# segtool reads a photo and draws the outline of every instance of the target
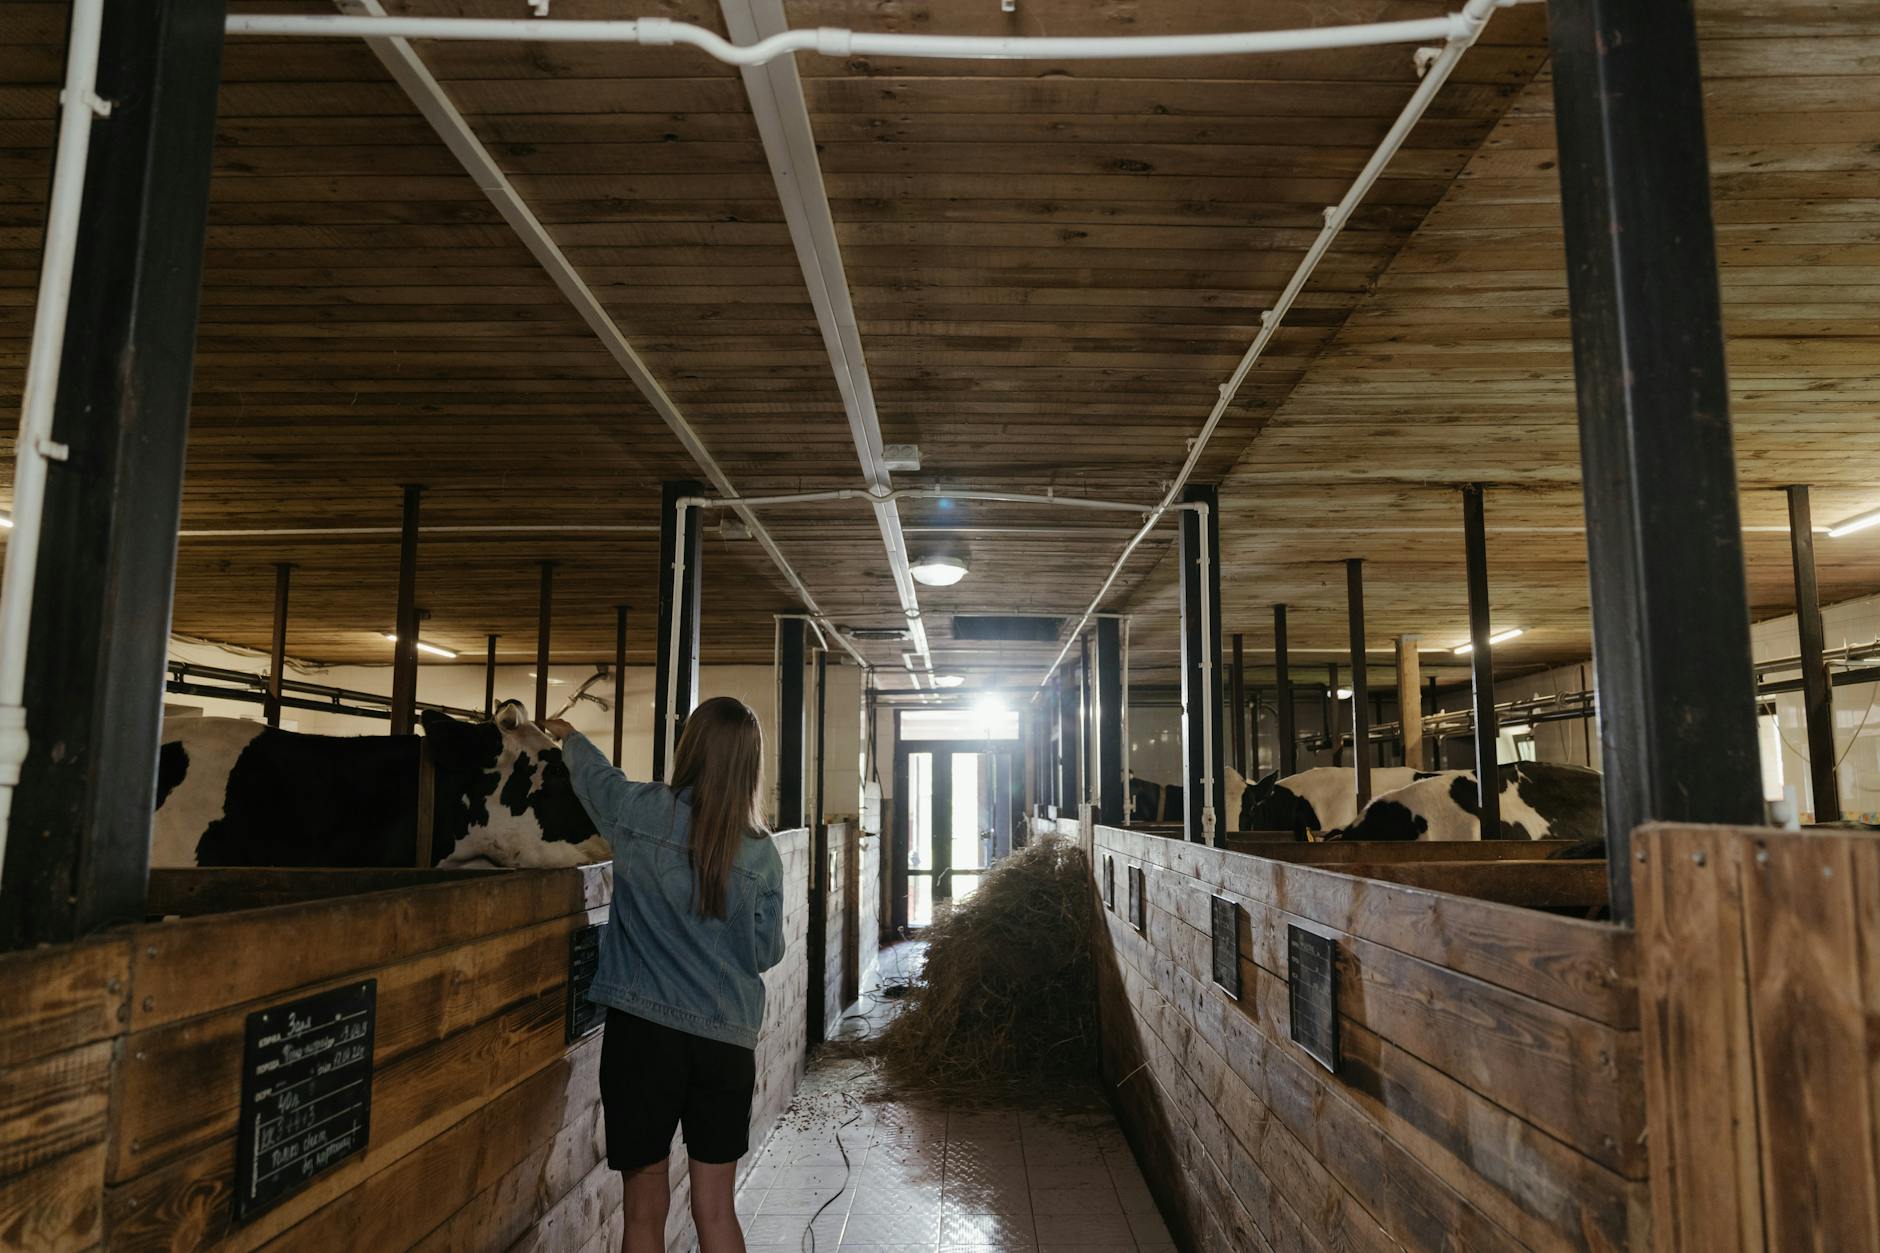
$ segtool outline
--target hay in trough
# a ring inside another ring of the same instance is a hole
[[[1018,1096],[1040,1096],[1092,1080],[1098,1065],[1095,980],[1091,942],[1091,889],[1085,853],[1068,840],[1053,837],[1036,840],[987,873],[971,897],[939,914],[927,932],[925,966],[905,1005],[876,1042],[886,1076],[897,1088],[984,1095],[990,1090]]]

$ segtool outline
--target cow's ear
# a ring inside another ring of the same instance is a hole
[[[491,729],[488,724],[471,724],[458,721],[437,710],[425,710],[420,717],[427,747],[434,764],[452,768],[469,768],[494,762]]]
[[[1271,793],[1279,778],[1277,769],[1260,777],[1253,785],[1253,792],[1256,798],[1262,800]]]

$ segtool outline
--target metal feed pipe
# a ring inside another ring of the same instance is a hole
[[[1485,10],[1510,6],[1523,0],[1473,0],[1461,11],[1427,19],[1270,31],[1252,31],[1170,36],[1073,37],[945,36],[860,32],[839,28],[785,31],[748,45],[737,45],[704,28],[663,18],[614,20],[488,19],[360,16],[236,14],[227,18],[227,33],[265,36],[346,37],[484,41],[619,43],[652,47],[689,45],[724,63],[754,67],[800,51],[838,59],[859,56],[955,59],[1037,59],[1060,60],[1170,58],[1275,54],[1408,43],[1472,42]]]
[[[0,595],[0,866],[4,866],[11,802],[29,746],[23,690],[47,476],[48,460],[65,460],[69,450],[51,439],[93,119],[110,115],[110,105],[95,94],[104,0],[73,0],[59,130],[14,471],[12,531]]]

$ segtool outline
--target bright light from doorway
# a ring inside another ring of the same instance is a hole
[[[1488,642],[1492,645],[1506,642],[1524,634],[1524,628],[1512,628],[1490,635]],[[1473,651],[1473,642],[1466,642],[1452,650],[1454,655],[1467,655]]]

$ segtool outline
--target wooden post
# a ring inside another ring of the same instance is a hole
[[[1282,778],[1297,773],[1296,709],[1289,670],[1289,661],[1286,605],[1276,603],[1273,607],[1276,669],[1275,698],[1277,706],[1279,743],[1276,769]]]
[[[1352,704],[1353,763],[1357,810],[1361,812],[1371,798],[1372,752],[1370,742],[1370,716],[1364,615],[1362,559],[1352,558],[1346,561]]]
[[[403,487],[403,501],[397,596],[394,627],[395,636],[391,700],[391,735],[412,734],[414,724],[419,626],[415,596],[415,584],[422,485],[408,484]]]
[[[680,498],[704,495],[703,484],[689,480],[663,482],[661,492],[659,610],[655,654],[653,756],[653,776],[659,780],[667,779],[666,734],[671,728],[675,749],[680,724],[696,702],[698,683],[700,565],[702,554],[702,528],[697,517],[689,518],[684,532],[682,577],[678,600],[674,601],[673,572],[682,557],[676,506]],[[669,709],[671,678],[677,671],[676,702]],[[678,614],[677,655],[672,655],[674,613]]]
[[[497,659],[497,634],[492,633],[487,636],[486,673],[484,715],[486,719],[493,719],[495,703],[495,683]]]
[[[1397,695],[1403,766],[1421,770],[1423,763],[1422,700],[1418,635],[1397,636],[1395,641],[1396,657]]]
[[[1204,842],[1202,776],[1212,776],[1212,805],[1220,831],[1225,802],[1226,729],[1220,726],[1222,708],[1219,545],[1220,539],[1218,496],[1215,486],[1190,484],[1184,491],[1183,500],[1205,506],[1209,517],[1205,571],[1208,584],[1207,615],[1203,621],[1201,583],[1204,571],[1199,519],[1191,509],[1181,513],[1178,569],[1181,593],[1181,657],[1184,763],[1184,834],[1189,841]],[[1213,722],[1211,761],[1203,762],[1203,710]]]
[[[223,0],[110,0],[104,7],[96,92],[114,105],[109,117],[94,120],[51,437],[72,455],[48,463],[23,692],[29,747],[14,795],[0,907],[0,948],[71,940],[143,914],[158,755],[197,312],[225,13]]]
[[[616,643],[614,659],[615,671],[613,725],[614,743],[612,762],[617,769],[623,763],[624,725],[626,697],[625,675],[627,648],[627,627],[629,606],[619,604],[616,608]]]
[[[1096,754],[1098,763],[1096,792],[1100,823],[1110,826],[1122,826],[1128,811],[1128,789],[1123,766],[1123,741],[1122,621],[1113,615],[1096,619],[1096,721],[1098,746]]]
[[[801,617],[783,617],[778,620],[778,652],[777,657],[779,701],[777,740],[778,829],[791,829],[805,825],[805,746],[807,726],[806,717],[806,623]]]
[[[1237,633],[1232,636],[1232,669],[1230,695],[1232,726],[1231,746],[1233,767],[1244,779],[1248,773],[1247,690],[1245,680],[1244,639],[1242,634]]]
[[[1813,805],[1812,811],[1815,822],[1833,822],[1841,819],[1833,720],[1832,688],[1823,655],[1824,635],[1818,596],[1809,487],[1793,484],[1787,490],[1795,595]]]
[[[1498,765],[1499,726],[1495,703],[1491,637],[1492,624],[1486,561],[1484,494],[1481,484],[1463,488],[1466,581],[1468,591],[1474,712],[1474,737],[1481,839],[1499,839],[1499,803],[1500,783]]]
[[[1721,324],[1697,44],[1691,0],[1555,0],[1548,8],[1586,512],[1595,669],[1604,753],[1604,798],[1614,921],[1631,921],[1630,837],[1638,823],[1655,819],[1754,825],[1763,819],[1743,551]]]
[[[553,598],[553,573],[556,562],[545,560],[540,563],[540,572],[535,699],[535,719],[538,723],[549,717],[547,708],[551,650],[551,622]]]
[[[290,576],[292,567],[291,563],[277,563],[274,613],[266,703],[264,707],[266,721],[269,726],[278,728],[280,724],[282,687],[286,658],[286,628],[288,609]]]

